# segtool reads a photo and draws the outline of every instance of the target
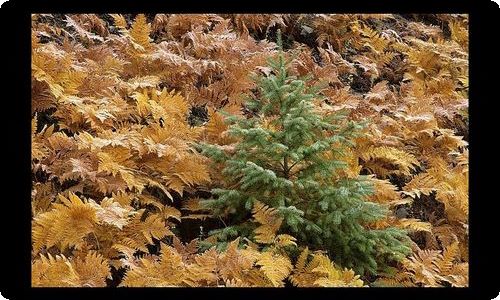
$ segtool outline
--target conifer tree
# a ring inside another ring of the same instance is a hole
[[[283,218],[280,232],[289,233],[296,237],[300,243],[313,248],[327,250],[330,257],[341,266],[354,269],[358,273],[375,274],[380,271],[386,271],[391,262],[399,260],[409,253],[407,232],[394,228],[376,230],[367,228],[366,224],[385,218],[389,210],[379,204],[367,201],[367,197],[373,193],[373,187],[365,177],[349,178],[340,176],[340,170],[348,165],[341,159],[344,150],[353,146],[352,140],[359,132],[361,125],[347,120],[340,114],[323,117],[315,111],[314,101],[321,99],[318,87],[308,87],[304,79],[293,77],[286,71],[289,64],[281,49],[277,58],[268,60],[272,71],[268,76],[254,76],[259,90],[249,96],[245,105],[254,115],[250,118],[227,116],[231,124],[229,134],[238,141],[230,151],[219,146],[204,144],[200,145],[203,154],[211,158],[213,162],[223,165],[223,172],[227,185],[223,188],[212,189],[215,198],[204,201],[205,206],[212,210],[214,214],[225,218],[229,226],[212,232],[219,242],[224,242],[236,236],[251,237],[257,225],[251,221],[251,211],[256,200],[278,210]]]

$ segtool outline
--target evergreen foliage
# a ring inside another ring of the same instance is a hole
[[[228,183],[225,188],[214,189],[215,199],[205,200],[204,204],[217,216],[226,216],[233,225],[211,233],[223,244],[229,237],[250,235],[256,225],[249,220],[249,215],[256,200],[278,210],[284,220],[281,231],[290,232],[302,242],[326,249],[335,262],[344,267],[352,268],[359,273],[373,273],[386,268],[391,261],[400,260],[411,251],[406,244],[408,239],[404,231],[394,228],[374,230],[363,226],[386,217],[388,212],[386,208],[377,203],[367,201],[367,197],[373,194],[373,186],[364,175],[354,178],[341,177],[339,171],[348,165],[341,158],[344,150],[353,146],[352,139],[357,136],[362,126],[358,123],[346,121],[342,114],[334,114],[324,117],[315,112],[314,102],[321,98],[316,87],[308,87],[303,79],[288,74],[286,66],[290,63],[281,50],[277,58],[269,60],[270,74],[254,77],[259,89],[244,105],[255,113],[251,118],[228,118],[232,124],[228,133],[238,141],[232,151],[225,151],[217,145],[201,145],[202,153],[224,166],[222,173]]]

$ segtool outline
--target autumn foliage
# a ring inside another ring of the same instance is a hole
[[[376,14],[322,15],[217,15],[213,14],[149,15],[56,15],[38,14],[32,16],[32,137],[32,286],[83,287],[122,286],[129,287],[202,286],[265,287],[468,286],[468,17],[463,15],[402,15]],[[271,103],[287,93],[297,98],[279,109]]]

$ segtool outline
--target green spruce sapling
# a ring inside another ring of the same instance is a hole
[[[251,211],[255,200],[259,201],[278,210],[284,219],[279,232],[293,234],[302,245],[317,249],[327,250],[330,257],[339,265],[353,269],[360,274],[387,271],[387,267],[410,252],[406,232],[395,228],[376,230],[367,228],[365,224],[386,218],[388,211],[384,206],[366,200],[373,192],[373,187],[365,177],[343,178],[338,176],[339,170],[346,167],[346,163],[340,159],[343,149],[353,146],[352,139],[359,133],[360,125],[346,119],[340,114],[324,117],[317,113],[313,102],[322,99],[317,87],[307,87],[305,80],[288,75],[287,68],[288,63],[281,49],[276,59],[270,59],[271,75],[255,77],[259,92],[250,95],[245,105],[254,115],[248,118],[228,117],[232,124],[228,133],[238,141],[230,152],[216,145],[201,144],[202,153],[224,166],[222,173],[226,182],[225,188],[219,188],[212,191],[216,197],[203,202],[217,216],[224,217],[230,226],[211,232],[222,243],[236,236],[252,237],[252,231],[257,225],[251,221]]]

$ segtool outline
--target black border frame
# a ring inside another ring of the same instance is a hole
[[[8,115],[12,120],[3,121],[2,132],[7,134],[0,148],[7,150],[7,158],[0,161],[14,163],[4,171],[7,181],[3,186],[1,228],[1,270],[0,291],[6,299],[28,299],[38,297],[85,299],[102,294],[106,297],[148,298],[152,296],[213,297],[227,296],[248,297],[304,296],[313,297],[331,296],[362,298],[374,297],[415,299],[429,296],[439,298],[493,299],[500,293],[500,285],[494,272],[499,272],[494,244],[496,235],[486,232],[493,229],[496,211],[493,207],[495,200],[488,202],[488,193],[494,190],[493,176],[488,176],[479,169],[495,171],[494,150],[495,135],[490,135],[488,129],[496,128],[485,122],[495,120],[494,109],[485,109],[491,103],[486,95],[496,78],[494,65],[496,50],[494,43],[498,35],[487,33],[488,29],[497,29],[498,22],[495,16],[499,6],[491,1],[430,0],[404,1],[377,0],[364,3],[345,1],[334,3],[311,1],[294,3],[266,2],[251,2],[245,6],[241,3],[226,1],[210,2],[187,0],[175,3],[155,1],[143,1],[123,0],[118,2],[87,0],[41,0],[24,3],[18,0],[10,0],[1,5],[0,16],[3,51],[2,57],[8,66],[2,80],[2,91],[12,91],[12,97],[2,97],[3,118]],[[222,289],[210,288],[31,288],[31,270],[30,255],[31,243],[30,206],[31,192],[30,141],[31,100],[30,89],[31,13],[85,13],[99,13],[165,12],[172,13],[227,13],[231,12],[262,13],[468,13],[470,28],[470,99],[475,99],[469,104],[470,121],[470,200],[470,286],[466,288],[356,288],[318,289],[304,288],[282,289],[261,288],[245,289],[226,288]],[[491,147],[479,146],[487,137]],[[487,276],[490,269],[494,275]]]

